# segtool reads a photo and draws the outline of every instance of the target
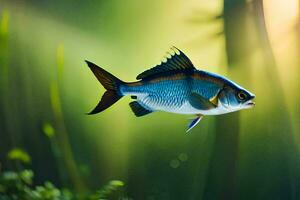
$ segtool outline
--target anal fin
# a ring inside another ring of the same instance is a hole
[[[187,133],[199,123],[203,117],[203,115],[197,115],[197,117],[195,119],[191,120],[191,121],[188,126],[188,129],[186,131]]]
[[[135,115],[135,116],[140,117],[151,113],[154,112],[145,108],[139,103],[136,101],[132,101],[134,102],[130,102],[129,104],[131,108]]]

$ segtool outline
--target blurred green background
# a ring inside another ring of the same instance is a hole
[[[172,0],[100,0],[96,1],[40,0],[17,1],[0,0],[0,171],[32,169],[34,173],[34,184],[39,185],[48,180],[60,188],[68,188],[76,194],[91,193],[112,180],[120,180],[123,186],[119,195],[110,198],[120,199],[159,200],[265,199],[300,199],[300,93],[300,2],[296,0]],[[206,117],[188,136],[185,132],[189,116],[171,114],[159,112],[137,119],[128,106],[130,99],[125,98],[101,114],[90,116],[86,115],[98,102],[104,90],[84,62],[85,59],[95,62],[121,79],[133,82],[137,74],[159,63],[172,45],[184,51],[198,68],[224,75],[256,94],[256,108],[226,115]]]

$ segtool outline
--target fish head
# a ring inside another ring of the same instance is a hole
[[[222,106],[227,109],[231,112],[239,110],[252,108],[255,104],[256,103],[252,100],[256,97],[255,96],[254,94],[239,86],[233,83],[224,86],[224,88],[220,91],[219,96],[219,101]]]

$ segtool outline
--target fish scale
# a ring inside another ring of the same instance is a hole
[[[209,84],[204,81],[200,82],[196,80],[192,80],[194,86],[190,88],[188,80],[184,79],[183,80],[169,81],[170,80],[153,83],[144,83],[144,85],[136,86],[128,86],[122,87],[121,91],[125,95],[136,95],[138,100],[142,102],[146,105],[148,104],[143,97],[147,96],[149,97],[149,101],[152,106],[165,107],[163,106],[179,107],[183,105],[187,100],[192,91],[194,91],[204,96],[209,99],[209,98],[213,97],[220,88],[214,84]],[[203,87],[200,86],[203,85]]]
[[[145,83],[139,86],[127,86],[121,88],[121,92],[125,95],[129,94],[137,96],[137,100],[143,105],[154,110],[163,110],[167,111],[172,110],[176,111],[178,109],[186,102],[188,101],[188,96],[191,91],[187,80],[183,79],[183,80],[172,81],[166,80],[168,81],[162,81],[154,83]]]

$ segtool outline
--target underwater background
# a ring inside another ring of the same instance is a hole
[[[102,188],[113,187],[103,199],[174,200],[247,199],[252,200],[300,199],[300,1],[296,0],[171,0],[100,0],[96,1],[40,0],[14,1],[0,0],[0,174],[0,198],[9,199],[8,191],[12,195],[15,190],[7,190],[4,179],[8,172],[34,172],[33,180],[29,181],[31,189],[48,181],[58,188],[68,188],[74,199],[87,199],[87,195]],[[89,60],[96,63],[124,81],[134,81],[137,74],[158,64],[173,45],[185,52],[197,68],[224,75],[257,95],[255,108],[225,115],[205,117],[189,134],[184,133],[190,116],[158,112],[137,119],[128,105],[130,98],[124,98],[103,113],[90,116],[86,115],[98,102],[105,90],[90,71],[83,60]]]

